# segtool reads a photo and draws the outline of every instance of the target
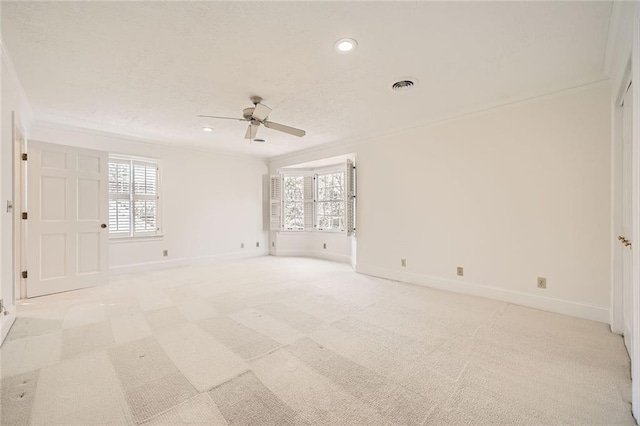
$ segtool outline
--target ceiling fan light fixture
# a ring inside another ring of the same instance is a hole
[[[358,44],[355,39],[347,38],[337,40],[334,44],[334,47],[337,52],[344,54],[349,53],[353,51],[357,48]]]
[[[202,127],[202,130],[205,132],[212,132],[213,130],[213,128],[211,127]]]

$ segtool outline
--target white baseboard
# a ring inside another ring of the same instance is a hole
[[[278,249],[275,253],[276,256],[289,257],[306,257],[323,259],[343,263],[351,264],[351,257],[346,255],[322,251],[306,250],[292,250],[294,249],[284,250]]]
[[[215,262],[220,261],[228,261],[254,257],[265,256],[269,254],[268,249],[253,249],[234,252],[188,258],[169,259],[158,261],[118,266],[110,267],[109,271],[111,275],[125,274],[155,270],[185,266],[194,264]]]
[[[358,264],[356,271],[363,274],[424,286],[436,289],[483,297],[538,309],[600,322],[608,323],[610,311],[607,307],[596,306],[579,302],[556,299],[523,292],[492,287],[468,282],[394,270],[390,269]]]
[[[15,307],[9,307],[9,314],[5,315],[0,313],[0,346],[2,345],[12,326],[16,318]]]

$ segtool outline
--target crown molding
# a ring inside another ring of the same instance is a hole
[[[211,154],[237,160],[256,162],[266,164],[266,159],[262,157],[245,154],[241,154],[220,150],[203,148],[195,145],[173,143],[147,138],[140,137],[117,133],[98,130],[52,122],[42,121],[36,121],[32,127],[42,131],[50,130],[64,132],[82,133],[98,137],[110,139],[114,139],[156,146],[160,146],[172,149],[183,150]]]

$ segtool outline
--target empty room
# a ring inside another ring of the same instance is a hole
[[[0,425],[634,425],[640,417],[640,255],[640,82],[640,8],[637,2],[257,1],[4,1],[0,2],[1,71],[0,228]]]

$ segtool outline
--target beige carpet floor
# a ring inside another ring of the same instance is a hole
[[[610,333],[607,325],[481,298],[466,296],[355,274],[348,265],[310,259],[265,257],[213,265],[202,265],[113,277],[110,285],[27,300],[19,305],[18,318],[0,352],[2,394],[0,420],[3,425],[104,425],[133,424],[168,425],[190,424],[231,425],[450,425],[635,424],[630,411],[630,364],[621,337]]]

